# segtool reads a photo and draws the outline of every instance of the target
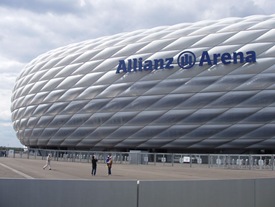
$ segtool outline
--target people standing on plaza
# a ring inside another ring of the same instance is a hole
[[[108,170],[108,175],[111,175],[111,171],[113,160],[112,162],[112,157],[110,156],[108,156],[106,161]]]
[[[50,164],[52,157],[51,159],[51,154],[48,154],[47,158],[46,159],[46,165],[42,168],[45,169],[47,167],[49,167],[49,170],[51,170],[51,165]]]
[[[91,173],[94,177],[96,175],[97,165],[98,158],[97,160],[96,158],[93,154],[92,159],[92,169]]]

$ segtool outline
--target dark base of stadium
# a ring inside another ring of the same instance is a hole
[[[147,152],[152,153],[171,153],[192,154],[274,154],[275,152],[273,149],[188,149],[184,148],[180,149],[153,149],[155,148],[150,149],[130,148],[120,148],[122,149],[115,148],[117,149],[109,148],[98,148],[90,147],[92,148],[86,147],[54,147],[46,146],[48,147],[43,146],[39,147],[35,146],[31,146],[28,148],[35,149],[40,149],[57,150],[68,151],[66,150],[73,151],[90,151],[117,152],[130,152],[131,150],[135,150]]]

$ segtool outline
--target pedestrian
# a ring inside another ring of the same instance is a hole
[[[93,154],[92,159],[92,169],[91,173],[94,177],[96,175],[97,165],[98,158],[97,160],[96,158]]]
[[[111,171],[113,160],[112,162],[112,157],[110,156],[108,156],[106,161],[108,170],[108,175],[111,175]]]
[[[42,168],[45,169],[47,167],[49,167],[49,170],[51,170],[51,165],[50,164],[52,157],[51,159],[51,154],[48,154],[47,158],[46,159],[46,165]]]

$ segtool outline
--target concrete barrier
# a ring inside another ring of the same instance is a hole
[[[169,206],[176,207],[217,207],[275,207],[275,199],[274,195],[275,189],[275,179],[260,179],[254,180],[215,180],[193,181],[141,181],[139,186],[138,207],[165,207]]]
[[[0,206],[3,207],[61,207],[85,207],[89,206],[108,207],[113,206],[124,207],[137,207],[137,181],[98,181],[76,180],[45,180],[7,179],[0,179]]]
[[[190,207],[207,207],[211,206],[220,207],[274,207],[275,203],[275,199],[274,195],[275,189],[275,179],[258,179],[236,180],[217,180],[183,181],[107,181],[100,180],[98,181],[80,180],[36,180],[18,179],[0,179],[0,207],[13,207],[17,206],[24,207],[46,207],[53,206],[76,207],[93,206],[108,207],[112,206],[117,207]]]

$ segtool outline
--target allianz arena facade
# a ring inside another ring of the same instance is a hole
[[[236,150],[240,152],[264,150],[275,152],[275,15],[269,16],[251,16],[244,18],[229,18],[211,21],[204,21],[159,27],[114,35],[73,44],[53,50],[39,56],[26,66],[16,81],[12,97],[12,122],[18,138],[22,144],[32,148],[109,150],[123,151],[132,150],[196,152],[215,152]]]

